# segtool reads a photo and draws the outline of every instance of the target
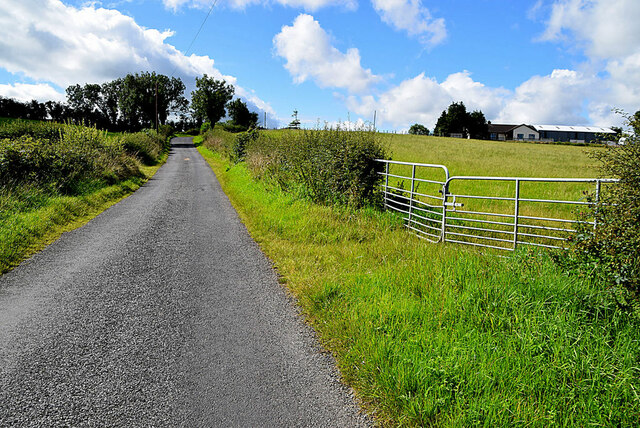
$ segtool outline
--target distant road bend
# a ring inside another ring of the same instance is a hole
[[[146,185],[81,228],[63,235],[60,239],[11,272],[0,277],[0,426],[184,426],[188,427],[229,426],[343,427],[368,426],[368,420],[361,415],[347,388],[338,381],[333,359],[319,348],[311,332],[299,318],[270,265],[246,231],[210,169],[188,138],[175,138],[168,161]]]

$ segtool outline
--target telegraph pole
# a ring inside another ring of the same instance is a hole
[[[155,87],[155,105],[156,123],[156,132],[158,132],[158,85],[157,80],[156,78]]]

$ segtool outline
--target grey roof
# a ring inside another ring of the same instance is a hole
[[[600,127],[592,126],[576,126],[554,125],[531,125],[538,131],[545,131],[568,132],[596,133],[610,133],[615,134],[615,132],[609,128]]]
[[[488,124],[488,128],[489,132],[500,133],[506,133],[516,128],[523,126],[527,127],[531,129],[535,130],[533,125],[521,124],[517,125],[509,124]]]

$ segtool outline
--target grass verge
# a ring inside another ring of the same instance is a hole
[[[583,279],[564,275],[544,253],[518,253],[508,259],[486,256],[469,249],[446,245],[429,245],[408,234],[396,217],[372,210],[359,210],[322,206],[281,193],[253,180],[243,164],[232,166],[204,147],[200,148],[254,238],[274,263],[325,347],[335,355],[345,382],[352,386],[365,406],[381,425],[426,426],[540,426],[550,424],[565,426],[634,426],[640,418],[640,374],[639,319],[617,311],[607,294]]]
[[[21,262],[57,239],[64,233],[80,227],[109,207],[128,196],[144,184],[160,167],[166,160],[168,154],[164,154],[156,165],[140,167],[144,177],[136,177],[107,186],[101,181],[86,182],[79,194],[72,196],[52,196],[35,188],[22,187],[3,191],[0,195],[0,257],[0,274],[7,272]],[[22,192],[17,198],[15,192]]]

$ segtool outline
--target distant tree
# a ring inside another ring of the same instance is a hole
[[[4,117],[28,119],[41,120],[46,119],[47,115],[46,105],[35,100],[28,102],[23,102],[10,98],[0,97],[0,117]]]
[[[443,111],[437,122],[433,133],[440,136],[448,136],[453,133],[460,133],[464,135],[467,135],[468,115],[464,102],[454,102],[449,106],[447,110]]]
[[[430,133],[429,129],[427,128],[423,125],[417,123],[415,124],[414,124],[409,128],[408,133],[414,135],[429,135]]]
[[[43,120],[47,118],[47,111],[44,103],[41,103],[36,100],[32,100],[32,101],[28,103],[28,109],[27,118],[34,120]]]
[[[51,120],[58,122],[63,122],[67,119],[68,115],[68,109],[66,105],[60,102],[48,101],[44,103],[48,115]]]
[[[287,128],[290,129],[300,129],[300,125],[301,123],[299,119],[298,118],[298,110],[294,110],[292,116],[294,118],[289,124]]]
[[[476,110],[469,114],[468,116],[466,128],[470,138],[481,139],[485,139],[488,134],[488,124],[484,115],[480,110]]]
[[[469,114],[463,102],[454,102],[449,106],[447,110],[443,111],[436,124],[434,131],[434,135],[444,136],[448,136],[453,133],[458,133],[470,138],[485,138],[488,132],[488,124],[484,115],[479,109]]]
[[[116,79],[110,82],[103,83],[101,87],[101,96],[98,104],[98,108],[111,126],[111,127],[115,128],[119,123],[120,114],[119,111],[118,97],[121,85],[122,79]]]
[[[195,117],[200,123],[207,120],[211,123],[212,129],[220,119],[226,115],[225,107],[232,98],[235,92],[234,87],[223,80],[218,80],[205,74],[202,78],[196,78],[196,90],[192,92],[192,96],[191,107]]]
[[[93,109],[93,105],[90,104],[88,95],[87,97],[83,86],[76,84],[66,88],[67,104],[69,108],[71,118],[76,122],[89,121],[89,116]]]
[[[170,112],[177,114],[186,110],[188,103],[184,96],[185,84],[179,79],[153,73],[144,72],[139,74],[129,74],[117,83],[118,89],[118,105],[124,121],[128,128],[134,129],[154,126],[156,121],[156,90],[157,92],[157,103],[158,119],[160,124],[165,124]]]
[[[242,127],[246,130],[247,129],[254,128],[257,126],[258,118],[258,114],[249,110],[246,103],[239,99],[237,99],[228,103],[227,108],[230,117],[233,123],[238,126]]]

